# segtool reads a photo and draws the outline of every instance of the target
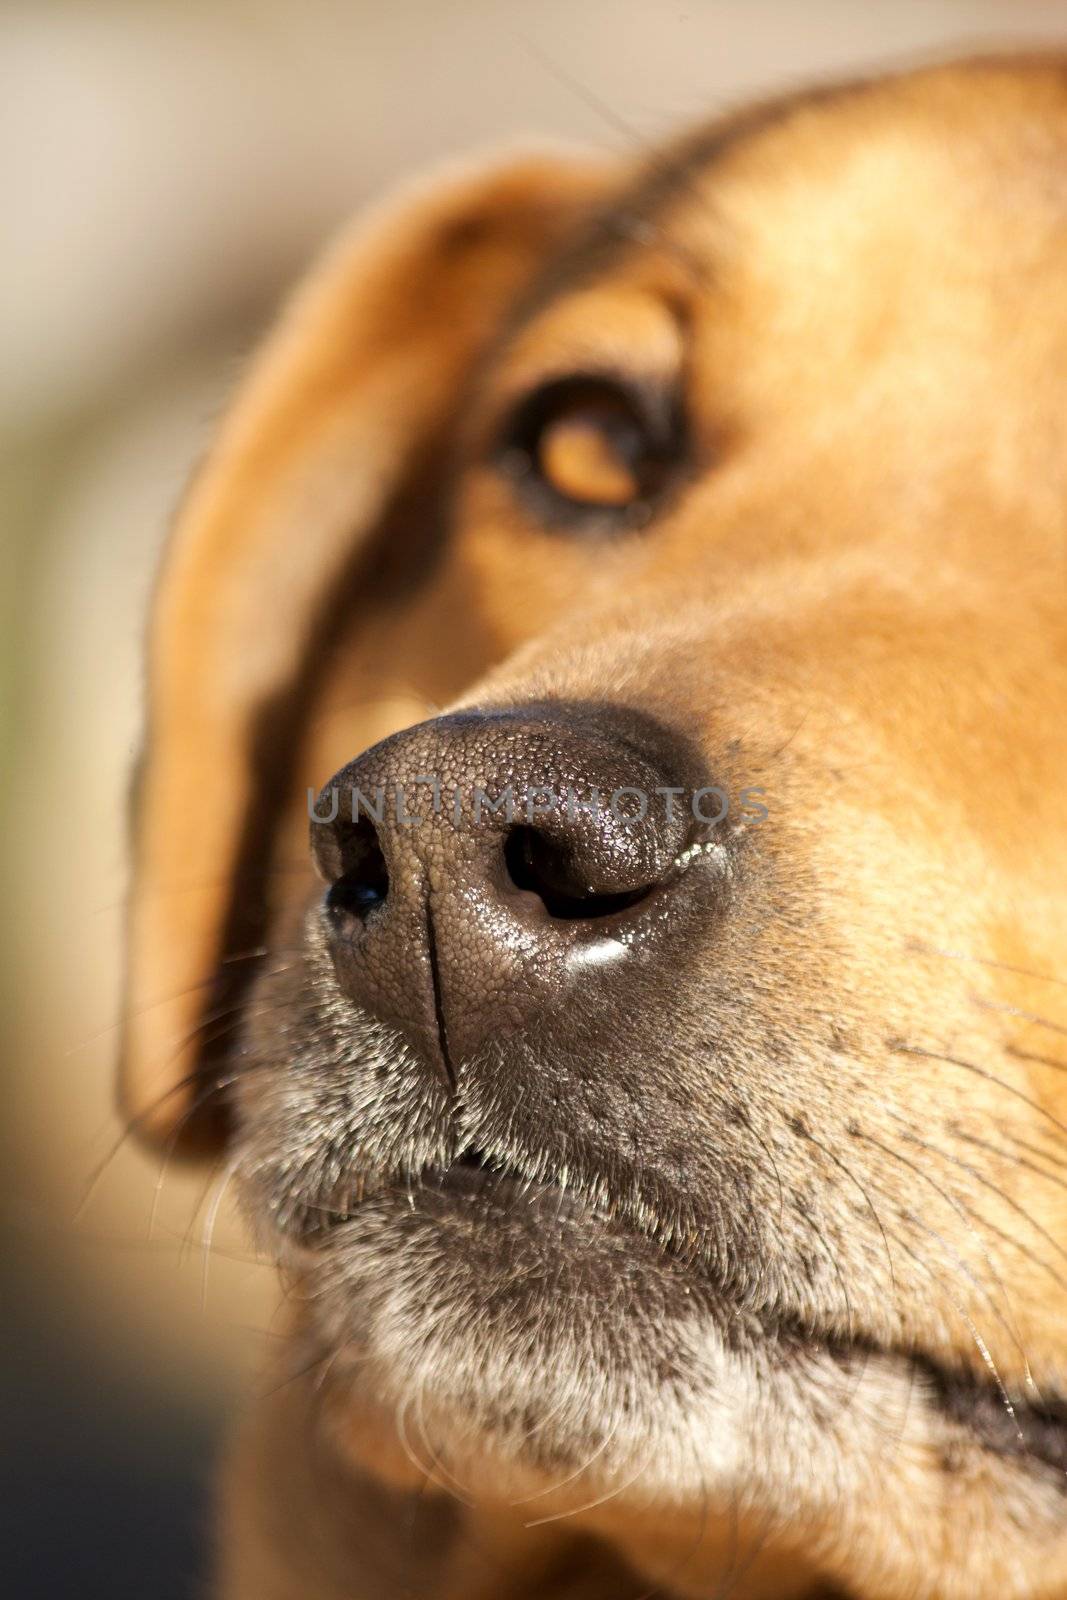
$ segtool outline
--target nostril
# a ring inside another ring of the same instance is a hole
[[[353,918],[363,919],[386,900],[389,886],[387,866],[375,830],[369,821],[361,820],[345,830],[338,838],[341,872],[328,889],[325,898],[326,909],[335,923],[343,923]]]
[[[537,894],[552,917],[573,920],[602,918],[623,911],[645,899],[657,887],[651,883],[621,892],[600,892],[580,876],[570,851],[532,827],[516,827],[505,840],[504,857],[508,877],[516,888]]]

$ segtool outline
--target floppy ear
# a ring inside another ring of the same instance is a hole
[[[199,1074],[197,1037],[220,1007],[220,977],[227,961],[241,962],[236,929],[255,920],[235,914],[235,884],[265,867],[272,796],[261,791],[263,723],[307,665],[319,618],[392,517],[389,541],[397,539],[396,508],[467,372],[549,251],[561,242],[605,184],[600,168],[544,157],[434,181],[393,203],[339,241],[297,294],[258,356],[182,509],[165,558],[150,625],[146,743],[138,778],[121,1098],[135,1129],[154,1138],[175,1137],[186,1121],[205,1130],[195,1108],[208,1092]],[[276,746],[287,735],[284,716],[272,731]]]

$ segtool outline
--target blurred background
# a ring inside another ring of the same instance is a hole
[[[4,1593],[13,1596],[178,1597],[202,1594],[211,1535],[210,1488],[222,1437],[236,1408],[252,1395],[271,1335],[272,1275],[252,1260],[224,1200],[209,1244],[214,1175],[167,1170],[122,1139],[112,1102],[125,870],[125,790],[137,739],[145,601],[172,507],[258,332],[307,257],[347,214],[404,174],[457,151],[538,135],[619,151],[764,90],[965,49],[1067,42],[1065,0],[537,0],[165,0],[30,0],[0,7],[5,245],[0,255],[0,652],[4,855],[0,918],[4,1024],[0,1183],[3,1229],[2,1493]]]

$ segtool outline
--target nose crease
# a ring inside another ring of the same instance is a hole
[[[440,1056],[445,1078],[451,1094],[455,1096],[457,1088],[457,1075],[452,1061],[448,1038],[448,1028],[443,993],[434,917],[431,902],[428,897],[426,908],[426,937],[433,995],[434,1012],[437,1025]]]

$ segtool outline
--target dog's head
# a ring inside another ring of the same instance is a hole
[[[298,296],[260,358],[181,516],[156,603],[134,893],[128,1098],[138,1122],[163,1138],[225,1101],[244,1208],[307,1291],[299,1318],[352,1448],[417,1410],[442,1470],[487,1503],[542,1493],[544,1514],[582,1511],[657,1569],[652,1523],[690,1537],[731,1518],[864,1595],[1031,1595],[1067,1578],[1067,760],[1067,73],[1048,65],[944,69],[794,100],[704,131],[634,173],[551,159],[438,181],[342,241]],[[678,1585],[702,1594],[715,1564],[694,1554]]]

